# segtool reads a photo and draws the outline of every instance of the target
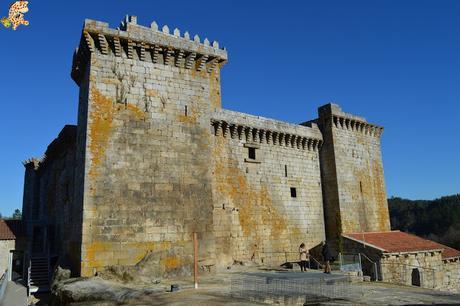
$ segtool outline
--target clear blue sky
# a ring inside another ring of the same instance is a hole
[[[460,192],[460,1],[387,0],[383,1],[362,0],[312,1],[123,1],[119,0],[105,1],[92,0],[64,1],[29,0],[30,11],[25,15],[31,24],[14,31],[0,27],[1,94],[0,129],[2,170],[0,174],[0,213],[7,216],[22,205],[23,171],[22,160],[34,156],[40,156],[65,124],[76,122],[78,89],[70,77],[72,54],[79,41],[83,20],[89,18],[108,22],[115,28],[126,13],[138,16],[140,24],[149,25],[153,19],[161,26],[165,24],[220,42],[229,51],[229,62],[223,69],[222,82],[223,104],[225,108],[297,123],[314,118],[317,107],[331,101],[340,104],[345,111],[355,113],[385,127],[383,138],[383,156],[388,196],[428,199]],[[11,1],[0,0],[0,15],[6,15]]]

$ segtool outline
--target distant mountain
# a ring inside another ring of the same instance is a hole
[[[460,250],[460,194],[454,194],[456,195],[446,196],[433,200],[412,200],[395,197],[388,199],[389,209],[390,213],[391,227],[394,230],[398,229],[403,231],[412,233],[452,247]]]

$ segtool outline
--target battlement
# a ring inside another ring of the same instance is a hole
[[[317,150],[321,147],[323,140],[318,127],[314,124],[309,127],[291,124],[263,117],[250,115],[232,111],[220,109],[215,111],[212,115],[211,123],[214,128],[214,132],[216,136],[229,137],[233,139],[245,140],[249,142],[264,143],[306,150]]]
[[[94,53],[111,56],[156,63],[211,73],[220,64],[226,63],[228,59],[227,51],[220,48],[217,41],[210,42],[206,37],[202,43],[200,37],[196,34],[192,39],[188,31],[182,33],[177,27],[171,33],[169,28],[166,24],[160,30],[156,21],[152,22],[150,28],[138,25],[136,16],[126,16],[118,29],[110,29],[108,23],[87,19],[85,20],[79,45],[74,54],[71,76],[78,85],[84,73],[90,54]]]
[[[44,157],[40,158],[37,158],[33,157],[28,159],[27,159],[22,162],[22,163],[26,169],[32,169],[36,170],[39,168],[40,164],[44,159]]]
[[[383,132],[383,127],[373,124],[367,122],[365,118],[351,114],[343,112],[338,104],[329,103],[319,108],[319,116],[331,124],[336,128],[359,132],[368,135],[373,136],[380,137]]]

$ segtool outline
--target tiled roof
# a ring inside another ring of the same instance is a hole
[[[443,259],[455,257],[460,257],[460,251],[427,239],[422,238],[411,234],[399,231],[387,231],[385,232],[374,232],[352,233],[343,234],[342,236],[362,243],[388,253],[411,252],[435,250],[442,250],[442,255]]]
[[[22,220],[0,220],[0,240],[14,240],[18,237],[20,237],[24,236],[24,231],[23,224]]]

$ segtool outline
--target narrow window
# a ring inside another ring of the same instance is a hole
[[[284,168],[285,172],[285,177],[287,177],[288,176],[287,171],[287,166],[286,164]]]
[[[361,180],[360,182],[360,189],[361,195],[363,192],[363,188]]]
[[[248,158],[254,160],[256,159],[256,149],[254,148],[249,147],[248,150]]]
[[[185,107],[185,116],[188,116],[188,109],[186,104]]]
[[[291,196],[292,198],[296,198],[297,196],[296,188],[292,187],[290,189]]]

